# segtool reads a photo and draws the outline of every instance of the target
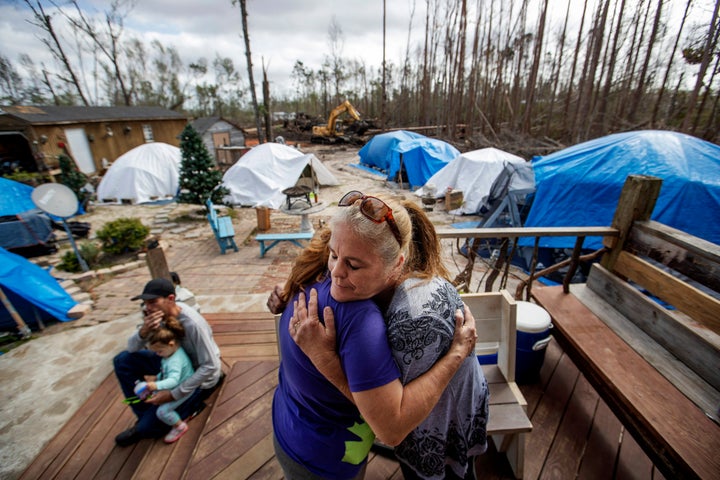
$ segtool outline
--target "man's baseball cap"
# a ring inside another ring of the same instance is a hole
[[[175,294],[175,289],[172,282],[164,278],[158,278],[150,281],[144,287],[142,294],[135,296],[130,300],[148,300],[163,297],[167,297],[172,294]]]

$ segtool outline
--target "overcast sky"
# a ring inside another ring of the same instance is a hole
[[[280,96],[281,92],[292,93],[291,71],[296,61],[300,60],[310,69],[317,70],[330,52],[328,30],[334,18],[342,31],[343,46],[341,54],[342,58],[363,60],[366,66],[379,68],[382,63],[383,25],[383,0],[247,0],[249,28],[255,79],[260,82],[263,59],[267,68],[273,96]],[[230,57],[246,83],[247,79],[240,10],[229,0],[138,0],[125,21],[126,38],[133,36],[141,38],[148,44],[155,39],[178,50],[186,65],[202,57],[211,62],[217,56]],[[53,64],[50,54],[38,39],[39,29],[27,22],[31,15],[23,0],[0,0],[0,52],[11,60],[19,71],[18,55],[27,52],[36,63]],[[386,55],[388,62],[400,63],[407,47],[408,29],[412,19],[413,44],[422,40],[426,0],[387,0]],[[86,12],[102,15],[110,0],[79,0]],[[710,17],[713,1],[697,0],[694,17]],[[558,26],[565,12],[566,0],[553,0],[551,12]],[[663,8],[673,10],[670,18],[678,21],[686,1],[672,0]],[[529,19],[537,12],[538,0],[530,0]],[[572,0],[579,8],[570,10],[580,17],[582,0]],[[548,31],[552,34],[554,27],[551,19]],[[62,6],[67,0],[54,0]],[[589,0],[591,12],[595,0]],[[65,34],[64,39],[69,42],[72,38]],[[49,4],[49,0],[42,0],[43,5]],[[528,27],[535,23],[529,20]]]
[[[330,51],[328,30],[333,18],[342,30],[343,45],[342,54],[344,58],[364,59],[366,65],[379,67],[382,61],[383,7],[382,0],[247,0],[248,21],[255,79],[260,79],[263,58],[271,81],[278,88],[291,88],[290,75],[295,61],[300,60],[309,68],[318,69]],[[224,57],[230,57],[241,72],[243,79],[247,78],[240,9],[229,0],[139,0],[126,19],[125,34],[140,36],[148,45],[151,39],[158,39],[165,45],[176,47],[187,64],[204,56],[211,62],[216,52]],[[50,55],[38,39],[39,29],[26,21],[32,16],[22,0],[0,0],[0,51],[18,67],[18,54],[28,53],[38,65],[42,61],[51,64]],[[387,39],[386,54],[388,61],[399,61],[406,47],[412,0],[387,0]],[[88,12],[102,13],[109,1],[105,0],[80,0]],[[415,15],[414,24],[418,34],[422,29],[419,22],[424,22],[424,13]],[[417,0],[418,8],[424,8],[425,0]],[[56,0],[61,6],[64,0]]]

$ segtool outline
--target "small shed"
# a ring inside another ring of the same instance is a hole
[[[245,134],[242,128],[230,121],[218,116],[213,116],[209,117],[201,117],[192,121],[191,124],[201,137],[209,153],[215,160],[219,168],[224,171],[231,166],[246,152],[245,143]]]
[[[160,107],[125,107],[39,106],[1,106],[0,111],[0,156],[4,162],[12,162],[20,169],[27,172],[48,171],[52,173],[59,173],[58,155],[65,153],[69,154],[82,172],[89,175],[100,174],[118,157],[141,144],[157,141],[179,146],[179,136],[187,123],[187,117],[183,114]]]

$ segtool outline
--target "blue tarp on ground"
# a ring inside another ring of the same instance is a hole
[[[52,239],[52,225],[49,216],[39,210],[32,200],[31,196],[34,189],[28,185],[0,177],[0,247],[9,249],[25,247],[46,243]]]
[[[37,209],[31,198],[33,188],[28,185],[1,177],[0,178],[0,216],[12,215],[29,210]]]
[[[437,139],[432,139],[416,133],[400,130],[374,136],[358,153],[361,164],[381,171],[386,174],[388,180],[394,181],[402,169],[405,173],[411,188],[421,187],[427,180],[461,154],[454,146]]]
[[[67,314],[77,303],[47,271],[20,256],[0,248],[0,285],[11,302],[26,323],[30,326],[36,325],[36,314],[42,320],[56,319],[62,321],[72,320]],[[5,307],[0,302],[0,327],[4,330],[14,330],[16,324]]]
[[[586,142],[543,157],[536,157],[532,160],[537,188],[534,201],[525,223],[525,227],[610,226],[626,177],[635,174],[650,175],[663,179],[661,191],[651,218],[716,244],[720,244],[720,146],[681,133],[652,130],[615,134]],[[575,238],[541,238],[540,247],[573,248]],[[601,238],[586,238],[584,246],[589,249],[601,248]]]

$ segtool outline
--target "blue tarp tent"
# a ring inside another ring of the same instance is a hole
[[[49,217],[36,207],[31,198],[33,187],[24,184],[0,177],[0,247],[9,249],[26,247],[36,245],[42,245],[53,240],[52,225]]]
[[[39,318],[44,321],[51,319],[63,321],[71,320],[68,313],[77,303],[47,271],[20,256],[0,248],[0,285],[14,307],[26,323],[31,327],[37,325],[36,319]],[[14,330],[16,326],[15,322],[5,307],[0,302],[0,329],[5,330]]]
[[[662,187],[652,215],[652,219],[720,245],[720,146],[680,133],[654,130],[615,134],[583,143],[543,157],[536,157],[532,160],[537,187],[533,204],[525,223],[526,227],[593,226],[610,226],[626,177],[633,174],[651,175],[663,179]],[[540,246],[555,248],[573,248],[574,238],[542,238]],[[601,238],[586,238],[584,246],[589,249],[601,248]]]
[[[437,139],[433,139],[411,132],[401,130],[378,135],[372,138],[358,153],[362,165],[380,170],[387,175],[388,180],[394,181],[403,171],[411,188],[423,186],[428,179],[461,154],[453,145]]]

